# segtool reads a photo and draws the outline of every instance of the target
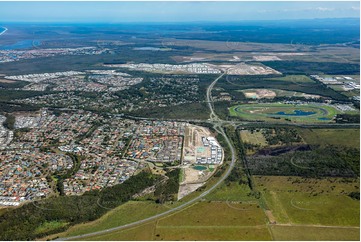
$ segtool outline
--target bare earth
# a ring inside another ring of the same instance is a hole
[[[193,125],[186,126],[184,141],[184,151],[183,153],[184,159],[182,166],[184,170],[184,180],[181,182],[178,194],[178,200],[194,191],[201,186],[209,179],[216,169],[211,172],[207,169],[202,171],[196,170],[191,167],[196,161],[196,157],[205,156],[209,156],[209,149],[204,149],[202,141],[202,137],[207,137],[211,136],[210,131],[206,128]]]
[[[254,98],[258,99],[265,98],[273,98],[277,95],[276,94],[274,91],[265,89],[257,89],[253,92],[251,92],[245,91],[244,93],[247,98]]]

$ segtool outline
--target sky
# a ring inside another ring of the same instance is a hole
[[[217,2],[182,2],[168,1],[146,2],[4,2],[0,1],[0,22],[98,22],[107,23],[130,22],[181,22],[204,21],[220,21],[265,20],[298,19],[329,18],[359,18],[360,6],[360,1],[342,2],[329,1],[313,2],[284,1],[278,2],[265,1],[267,2],[225,2],[221,1]]]

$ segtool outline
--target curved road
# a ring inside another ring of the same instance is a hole
[[[232,155],[232,159],[230,165],[225,173],[218,182],[206,191],[201,194],[197,197],[190,200],[177,207],[171,209],[162,213],[131,223],[125,225],[119,226],[113,228],[95,232],[81,235],[56,239],[59,240],[72,240],[84,238],[91,236],[101,235],[104,234],[122,229],[127,228],[147,222],[164,216],[186,207],[194,203],[207,195],[220,185],[229,175],[235,164],[236,158],[236,153],[234,148],[229,139],[220,125],[223,123],[214,122],[214,127],[225,139],[227,143],[230,148]],[[211,96],[211,92],[214,86],[217,82],[225,73],[222,73],[218,78],[213,81],[207,89],[207,101],[211,112],[210,117],[210,121],[221,121],[215,113],[213,109],[213,101]]]
[[[213,121],[220,121],[219,117],[216,115],[214,111],[213,100],[211,93],[214,86],[217,82],[219,79],[223,77],[225,73],[223,73],[211,83],[207,89],[206,95],[207,101],[210,111],[210,120]]]

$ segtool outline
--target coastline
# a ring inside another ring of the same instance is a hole
[[[5,33],[8,29],[5,27],[0,27],[5,29],[1,32],[0,31],[0,36]]]

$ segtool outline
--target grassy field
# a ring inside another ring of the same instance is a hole
[[[247,184],[239,184],[235,182],[233,182],[229,185],[223,184],[206,196],[205,199],[212,201],[229,201],[250,202],[257,202],[257,201],[254,197],[249,195],[251,191]]]
[[[315,82],[307,76],[305,75],[288,75],[283,77],[267,78],[267,80],[276,80],[288,82],[302,83],[309,82]]]
[[[155,222],[150,222],[152,223],[142,224],[142,225],[126,229],[117,231],[111,233],[95,236],[85,238],[87,239],[83,239],[82,240],[103,241],[112,241],[116,240],[123,241],[146,241],[153,240],[153,233],[155,226]]]
[[[258,204],[256,199],[247,197],[249,201],[245,201],[246,188],[233,182],[230,186],[223,185],[206,197],[206,201],[199,202],[182,210],[147,224],[107,234],[85,238],[89,240],[359,240],[359,217],[359,201],[353,200],[345,194],[358,189],[359,180],[338,178],[318,179],[311,179],[296,177],[254,177],[258,189],[264,197],[276,224],[269,224],[266,214]],[[315,196],[310,194],[320,193]]]
[[[277,224],[286,224],[291,225],[295,224],[310,225],[347,226],[359,226],[360,221],[359,214],[360,212],[359,201],[353,199],[348,196],[349,193],[359,191],[359,179],[348,179],[338,178],[318,179],[294,177],[261,176],[255,176],[255,182],[257,187],[264,197],[268,206],[276,220]]]
[[[110,211],[106,214],[100,218],[92,222],[77,225],[73,226],[66,231],[62,233],[55,235],[49,236],[49,238],[53,238],[57,236],[62,237],[74,236],[89,233],[106,229],[122,225],[143,219],[162,212],[168,210],[170,206],[156,204],[155,202],[149,201],[130,201]]]
[[[360,96],[360,90],[353,89],[355,90],[345,91],[341,92],[342,94],[348,96],[346,97]]]
[[[42,239],[49,239],[53,239],[56,237],[66,237],[79,235],[89,233],[106,229],[126,224],[143,219],[162,212],[167,210],[173,207],[178,206],[182,203],[188,201],[204,192],[205,191],[196,191],[176,202],[172,202],[164,204],[157,204],[153,201],[131,201],[124,204],[110,211],[106,214],[100,218],[92,222],[76,225],[71,227],[66,231],[62,233],[51,235]],[[207,184],[207,186],[211,186],[218,181],[219,177],[212,177]],[[133,240],[132,238],[128,238],[126,233],[121,232],[122,230],[119,232],[113,232],[117,234],[119,233],[127,238],[126,240]],[[134,240],[143,240],[135,238]],[[101,238],[98,240],[103,240],[101,235]],[[112,236],[113,233],[108,236]]]
[[[304,140],[309,144],[314,145],[327,145],[344,146],[354,148],[360,148],[360,129],[299,129],[299,133]]]
[[[347,194],[353,191],[358,191],[359,179],[330,178],[326,179],[309,179],[297,177],[287,177],[257,176],[254,179],[256,187],[261,194],[272,214],[265,212],[259,204],[259,200],[249,195],[250,189],[245,185],[232,182],[229,186],[223,184],[199,202],[191,206],[164,217],[145,224],[101,235],[84,238],[84,240],[210,240],[298,240],[306,239],[328,240],[334,238],[357,240],[359,236],[354,227],[359,226],[359,208],[359,201],[350,199]],[[101,218],[93,222],[74,226],[64,233],[48,237],[50,238],[77,235],[101,230],[117,226],[141,219],[166,210],[176,204],[159,205],[149,201],[131,201],[111,211]],[[269,220],[278,222],[270,225]]]
[[[104,235],[90,237],[89,240],[100,241],[115,240],[122,241],[127,240],[125,241],[164,240],[168,241],[185,240],[204,240],[208,241],[217,240],[233,240],[236,236],[238,240],[271,240],[271,237],[266,225],[261,226],[241,227],[199,227],[201,226],[196,227],[192,226],[188,227],[179,227],[175,228],[169,227],[162,227],[156,226],[156,222],[155,222],[128,229],[119,231]]]
[[[55,221],[50,221],[52,222],[48,222],[44,223],[36,229],[35,233],[38,234],[40,234],[57,229],[63,227],[64,227],[68,224],[67,222]]]
[[[266,224],[267,219],[262,209],[255,204],[241,204],[237,202],[199,202],[194,205],[154,222],[142,225],[137,227],[99,236],[85,238],[88,240],[271,240],[271,236]]]
[[[359,228],[335,227],[326,227],[304,226],[285,226],[274,225],[270,226],[273,236],[275,240],[283,241],[302,240],[300,241],[307,240],[315,240],[340,241],[344,241],[359,240],[360,236],[360,232]]]
[[[250,104],[240,105],[234,106],[230,108],[230,115],[233,116],[239,117],[246,120],[273,121],[283,122],[288,121],[285,119],[291,120],[291,122],[300,123],[312,123],[331,122],[333,117],[339,112],[333,107],[326,105],[308,104],[302,105],[298,105],[275,103],[262,104]],[[299,114],[295,114],[296,111],[303,112]]]
[[[258,200],[247,195],[250,190],[245,186],[233,182],[228,186],[224,184],[210,194],[202,201],[169,215],[151,222],[130,228],[106,234],[84,238],[88,240],[227,240],[357,240],[359,236],[358,232],[359,222],[359,201],[353,200],[346,195],[350,192],[358,190],[359,179],[330,178],[324,179],[311,179],[296,177],[289,177],[255,176],[254,180],[257,188],[261,193],[271,213],[267,212],[267,215],[259,205]],[[270,225],[269,220],[277,222]],[[122,220],[122,216],[113,217]],[[133,211],[128,213],[128,220],[130,216]],[[141,207],[138,201],[138,208]]]
[[[277,97],[304,97],[313,96],[315,97],[319,95],[312,95],[301,92],[289,91],[282,90],[278,89],[269,89],[275,92]]]
[[[336,91],[345,91],[343,87],[343,85],[328,85],[329,87]]]
[[[224,227],[237,225],[248,226],[252,226],[265,225],[266,217],[262,209],[257,206],[257,204],[248,204],[236,202],[224,202],[210,201],[208,202],[200,202],[181,211],[161,219],[160,218],[156,226],[167,226],[171,227],[184,226],[224,226]]]
[[[248,130],[241,130],[240,133],[241,138],[243,142],[252,144],[256,145],[260,145],[262,147],[267,146],[267,142],[264,136],[261,131],[254,131],[252,132]]]
[[[271,240],[271,237],[266,225],[258,226],[242,227],[241,226],[229,227],[230,226],[224,227],[219,226],[211,227],[203,227],[199,226],[183,227],[172,228],[168,227],[157,227],[156,232],[156,240],[165,240],[169,241],[182,240],[197,240],[206,241],[239,240],[239,241],[246,240]]]

